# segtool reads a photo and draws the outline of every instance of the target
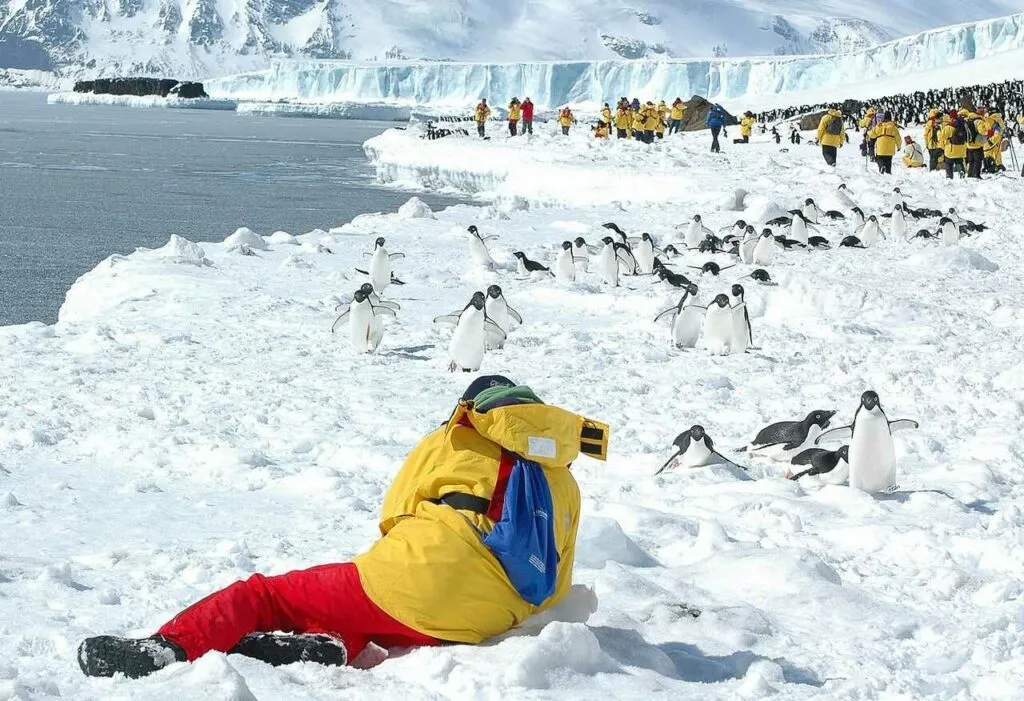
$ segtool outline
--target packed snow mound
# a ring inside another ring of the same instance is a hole
[[[650,98],[704,96],[711,100],[747,98],[876,81],[951,66],[1024,48],[1024,14],[930,31],[857,52],[825,56],[721,59],[494,63],[424,62],[359,63],[277,60],[267,69],[204,82],[210,96],[241,100],[296,100],[315,103],[381,101],[410,105],[465,107],[483,98],[501,107],[513,96],[529,96],[541,108],[553,108],[566,104],[598,106],[606,102],[613,104],[621,96],[643,96]]]
[[[948,272],[971,271],[994,272],[999,271],[999,265],[975,250],[964,246],[942,246],[935,249],[917,254],[908,259],[908,265],[923,266],[929,266],[938,272]]]
[[[173,233],[168,242],[163,247],[152,252],[157,257],[169,262],[183,264],[202,266],[210,264],[209,260],[206,258],[204,249],[197,244]],[[262,244],[263,240],[256,237]]]
[[[397,214],[399,218],[406,219],[435,219],[434,215],[431,209],[427,204],[417,197],[413,197],[399,208]]]
[[[260,250],[269,250],[269,245],[265,239],[246,227],[240,227],[223,241],[223,246],[230,247],[247,246],[250,248]]]
[[[279,245],[299,245],[300,243],[299,239],[295,236],[289,233],[282,231],[277,231],[264,238],[266,242]]]
[[[599,517],[588,517],[581,520],[577,544],[576,556],[578,561],[585,566],[597,569],[605,567],[609,561],[636,567],[649,567],[658,565],[657,561],[642,549],[622,531],[621,527],[614,519]]]

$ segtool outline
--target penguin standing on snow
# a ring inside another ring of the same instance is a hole
[[[677,305],[658,314],[654,321],[657,322],[664,317],[671,314],[671,327],[674,344],[678,348],[695,348],[699,336],[704,316],[705,309],[697,304],[698,286],[691,283],[687,288]]]
[[[556,257],[554,268],[555,277],[562,282],[571,283],[575,282],[576,276],[576,264],[578,261],[574,254],[573,243],[569,241],[564,241]]]
[[[858,207],[854,207],[851,211],[852,211],[852,222],[856,231],[863,227],[866,222],[866,218],[862,210]]]
[[[799,465],[810,465],[809,468],[795,474],[791,473],[787,474],[787,479],[796,480],[809,475],[818,476],[821,481],[827,484],[838,485],[845,484],[849,477],[849,445],[844,445],[835,451],[831,451],[819,448],[812,448],[802,451],[792,458],[792,464]]]
[[[770,265],[774,259],[777,249],[777,243],[770,229],[765,229],[758,238],[752,254],[752,264],[761,265]]]
[[[881,229],[878,219],[875,215],[871,215],[862,227],[856,233],[861,242],[864,247],[870,247],[875,245],[878,241],[880,237],[884,238],[884,234]]]
[[[484,293],[477,291],[463,310],[435,318],[433,323],[453,323],[456,328],[449,345],[450,364],[448,368],[450,372],[460,369],[467,373],[479,370],[488,344],[497,345],[503,342],[505,335],[501,328],[487,317]]]
[[[702,221],[702,217],[699,214],[694,216],[685,230],[684,239],[685,244],[688,249],[696,249],[707,234],[714,234],[711,230],[704,226]]]
[[[857,202],[852,198],[852,194],[845,184],[840,184],[837,188],[835,195],[837,200],[844,206],[854,210],[858,210]]]
[[[629,239],[632,246],[632,252],[637,264],[637,270],[638,274],[646,275],[653,274],[653,265],[656,253],[663,253],[656,248],[652,237],[647,233],[643,233],[640,238]]]
[[[330,330],[334,333],[338,323],[344,319],[348,319],[351,343],[354,350],[361,353],[372,353],[376,351],[383,337],[383,324],[380,317],[387,316],[396,317],[394,309],[390,306],[374,305],[370,299],[374,292],[361,288],[355,292],[348,309],[343,312],[335,321]]]
[[[745,230],[738,249],[738,254],[742,263],[749,264],[753,264],[754,251],[760,239],[753,226],[748,225]]]
[[[745,469],[716,452],[712,440],[701,425],[694,425],[689,429],[678,435],[672,444],[678,449],[655,474],[659,474],[671,466],[678,464],[685,468],[701,467],[716,464],[726,464]]]
[[[788,460],[794,455],[808,446],[813,446],[815,440],[829,425],[836,411],[814,410],[801,420],[776,422],[762,429],[745,449],[749,452],[762,454],[771,458]]]
[[[814,200],[810,198],[807,198],[801,210],[801,214],[804,220],[809,223],[816,224],[819,222],[819,210]]]
[[[741,284],[733,284],[731,288],[732,300],[732,322],[731,353],[736,354],[744,353],[752,344],[752,332],[748,310],[745,304],[745,291]]]
[[[733,311],[729,303],[729,297],[725,294],[719,294],[707,308],[705,315],[704,328],[705,347],[714,355],[726,355],[730,353],[733,334]]]
[[[815,441],[816,445],[828,440],[849,440],[849,483],[851,487],[870,493],[891,490],[896,487],[895,475],[896,463],[892,432],[908,428],[918,428],[918,422],[906,419],[889,421],[881,406],[878,394],[873,391],[867,391],[862,394],[852,425],[833,429],[821,434]]]
[[[907,221],[905,212],[902,204],[897,204],[894,208],[891,217],[891,232],[894,236],[905,239],[907,231]]]
[[[627,257],[618,244],[610,235],[603,238],[604,245],[598,253],[598,272],[604,284],[617,288],[621,268],[628,268],[636,262],[631,255]]]
[[[960,229],[953,219],[944,216],[940,221],[939,236],[941,242],[946,245],[958,245],[961,234]]]
[[[790,236],[792,240],[802,245],[807,246],[809,235],[808,230],[817,231],[803,213],[797,212],[794,216],[790,228]]]
[[[510,320],[515,320],[517,324],[521,325],[523,321],[521,315],[507,304],[507,300],[504,298],[502,288],[497,284],[488,286],[485,309],[487,318],[495,324],[503,333],[503,337],[499,339],[489,339],[488,348],[503,348],[505,339],[511,329]]]
[[[394,278],[392,271],[391,261],[404,258],[404,253],[389,253],[385,247],[385,237],[378,237],[375,242],[375,248],[372,254],[363,254],[371,256],[371,260],[368,273],[357,269],[357,272],[362,272],[369,275],[374,291],[379,295],[392,282],[401,283]]]
[[[469,248],[471,257],[476,264],[483,266],[489,269],[493,268],[495,264],[489,253],[486,242],[490,240],[498,239],[496,235],[492,235],[482,236],[475,225],[470,225],[467,230],[470,235],[469,242]]]
[[[577,237],[573,242],[573,254],[576,263],[580,264],[584,272],[588,272],[590,256],[597,253],[598,249],[590,245],[581,237]]]

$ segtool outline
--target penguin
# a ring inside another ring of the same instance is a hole
[[[656,253],[663,253],[656,248],[652,237],[647,233],[643,233],[641,237],[630,239],[632,246],[632,253],[637,263],[637,268],[638,274],[647,275],[653,274],[653,264]]]
[[[851,196],[853,193],[849,190],[845,184],[840,184],[837,188],[835,195],[838,201],[845,206],[854,210],[858,209],[857,203]]]
[[[494,267],[495,263],[489,253],[486,242],[498,238],[494,235],[482,236],[475,225],[472,225],[467,228],[470,235],[469,242],[470,253],[473,260],[476,264],[490,269]]]
[[[775,284],[772,280],[770,274],[765,269],[759,268],[746,275],[738,279],[750,278],[762,285],[769,286],[774,286]]]
[[[719,233],[729,232],[729,235],[736,237],[741,237],[747,226],[747,222],[741,219],[736,221],[733,225],[727,226],[719,230]]]
[[[702,253],[712,253],[726,252],[720,248],[722,240],[710,234],[708,234],[697,246],[696,250]]]
[[[766,222],[765,221],[765,225],[770,227],[785,226],[790,226],[792,223],[792,217],[780,216]]]
[[[819,222],[819,210],[815,202],[812,198],[807,198],[801,210],[801,217],[807,222],[815,224]]]
[[[657,322],[667,315],[671,315],[671,327],[674,344],[678,348],[695,348],[698,340],[704,315],[704,308],[697,304],[698,286],[691,283],[687,288],[677,305],[658,314],[654,321]]]
[[[575,262],[581,265],[584,272],[589,272],[589,266],[590,256],[596,254],[599,249],[590,245],[581,237],[577,237],[573,242],[573,254]]]
[[[450,363],[448,367],[450,372],[460,369],[466,372],[479,371],[488,344],[496,346],[503,343],[505,335],[502,329],[487,317],[484,292],[477,291],[463,310],[434,318],[434,323],[454,323],[456,327],[449,345]]]
[[[370,256],[371,260],[368,273],[375,292],[379,295],[394,279],[392,272],[391,261],[404,258],[404,253],[389,253],[385,247],[385,237],[378,237],[375,242],[375,247],[372,254],[363,254]]]
[[[821,481],[827,484],[840,485],[847,483],[849,475],[849,445],[844,445],[835,451],[831,451],[819,448],[811,448],[803,451],[792,458],[792,464],[799,465],[810,465],[811,467],[795,474],[791,472],[786,475],[787,479],[796,480],[809,475],[818,476]]]
[[[625,244],[628,242],[628,236],[621,229],[618,225],[613,222],[609,222],[602,225],[602,228],[608,229],[612,231],[620,237],[622,238],[620,243]]]
[[[843,213],[836,210],[828,210],[824,212],[824,216],[828,219],[833,220],[844,220],[847,218]]]
[[[704,321],[704,330],[705,346],[713,355],[726,355],[730,353],[733,334],[733,311],[729,304],[729,297],[725,294],[719,294],[707,308]]]
[[[807,244],[793,239],[790,239],[783,235],[777,235],[773,237],[777,243],[782,246],[784,250],[789,250],[795,247],[807,248]]]
[[[353,298],[349,306],[335,321],[330,331],[334,333],[339,322],[347,318],[349,323],[351,345],[356,352],[370,353],[375,352],[383,337],[383,324],[380,317],[385,316],[396,317],[395,311],[389,306],[380,305],[376,306],[369,300],[373,293],[360,288],[354,293]]]
[[[601,277],[603,284],[617,287],[619,282],[620,268],[623,265],[618,256],[614,240],[610,236],[606,236],[603,240],[604,246],[599,250],[597,263],[598,267],[598,273]]]
[[[875,245],[878,241],[880,237],[884,238],[885,236],[881,229],[876,215],[871,215],[860,230],[856,232],[855,231],[864,247],[870,247]]]
[[[664,256],[669,260],[673,257],[677,257],[681,255],[678,249],[674,245],[670,244],[666,246],[663,252]],[[653,270],[653,261],[652,263],[652,272]]]
[[[733,284],[731,288],[732,302],[732,320],[731,353],[736,354],[744,353],[752,344],[752,330],[748,310],[745,304],[745,291],[741,284]]]
[[[694,215],[686,230],[684,237],[684,243],[688,249],[696,249],[700,244],[706,234],[714,234],[711,230],[707,229],[703,224],[701,215]]]
[[[955,208],[950,207],[948,211],[947,216],[951,219],[962,229],[972,233],[976,231],[984,231],[990,228],[983,224],[978,224],[972,221],[960,217]]]
[[[561,248],[556,257],[554,274],[559,281],[569,283],[575,282],[576,276],[576,266],[577,260],[574,254],[573,243],[569,241],[565,241],[561,244]]]
[[[503,295],[502,289],[499,285],[493,284],[487,288],[487,295],[485,309],[487,317],[507,336],[511,329],[510,319],[515,320],[517,324],[522,324],[522,317],[517,311],[509,306]],[[503,337],[495,344],[489,344],[487,348],[503,348],[505,338]]]
[[[802,245],[807,245],[809,234],[809,230],[817,231],[801,213],[794,215],[790,228],[789,234],[790,238]]]
[[[941,242],[946,245],[958,245],[960,238],[960,230],[956,223],[951,219],[947,217],[943,217],[940,221],[939,237]]]
[[[753,264],[754,251],[759,241],[759,237],[753,227],[748,225],[745,230],[743,238],[740,243],[738,252],[741,262],[748,264]]]
[[[722,266],[713,261],[709,261],[700,266],[686,266],[692,269],[699,270],[704,274],[710,274],[716,277],[720,275],[721,271],[735,267],[735,265]]]
[[[726,458],[716,451],[712,440],[701,425],[694,425],[689,429],[678,435],[672,443],[678,449],[663,465],[655,474],[660,474],[678,461],[683,468],[690,468],[701,467],[716,464],[725,464],[745,469]]]
[[[382,306],[387,307],[395,311],[399,311],[401,308],[397,302],[387,301],[382,300],[374,291],[371,283],[363,283],[359,289],[366,294],[369,301],[373,306]],[[337,312],[343,305],[339,305],[336,309]]]
[[[847,236],[842,239],[839,245],[839,247],[857,248],[862,249],[866,248],[862,243],[860,239],[855,236]]]
[[[825,238],[821,236],[812,236],[808,238],[807,245],[814,248],[826,249],[830,249],[831,245],[829,241]]]
[[[777,244],[770,229],[765,229],[761,234],[754,249],[751,262],[757,265],[770,265],[774,259],[777,248]]]
[[[905,238],[907,231],[907,223],[903,205],[899,204],[894,207],[890,216],[891,220],[891,231],[893,235],[900,238]]]
[[[867,492],[879,492],[893,489],[896,485],[895,479],[896,461],[892,435],[893,431],[919,427],[918,422],[904,419],[889,421],[882,407],[877,393],[869,390],[863,393],[851,425],[837,428],[822,433],[815,441],[816,445],[828,440],[849,440],[849,483],[851,487]]]
[[[517,269],[518,274],[522,276],[527,276],[536,272],[543,272],[553,276],[551,269],[536,261],[529,259],[523,251],[514,251],[513,256],[518,260]]]
[[[690,280],[683,275],[670,270],[658,259],[655,259],[654,270],[655,275],[661,280],[667,282],[672,286],[678,288],[687,288],[692,284]]]
[[[894,207],[897,205],[904,205],[905,201],[904,196],[899,187],[895,187],[889,197],[890,201],[890,206]]]
[[[756,436],[745,448],[748,452],[764,454],[775,459],[788,459],[808,446],[813,446],[816,439],[829,425],[836,412],[820,409],[809,412],[803,420],[776,422],[760,430]]]
[[[938,239],[941,233],[932,232],[926,229],[919,229],[911,238]]]
[[[852,222],[855,230],[862,228],[866,222],[866,218],[862,210],[858,207],[854,207],[851,211],[853,216]]]

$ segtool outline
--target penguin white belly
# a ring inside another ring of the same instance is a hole
[[[893,235],[902,238],[906,236],[907,230],[906,221],[902,214],[894,213],[892,219],[892,227],[891,227]]]
[[[705,346],[712,354],[725,355],[730,352],[732,333],[732,311],[729,307],[723,308],[716,305],[710,305],[705,316],[704,326]]]
[[[691,441],[687,451],[681,456],[679,460],[681,467],[686,468],[703,467],[713,462],[713,452],[707,448],[705,440],[701,439],[700,441]]]
[[[812,223],[818,223],[818,211],[816,207],[811,205],[805,205],[802,209],[802,213],[807,220]],[[795,225],[795,219],[794,222]]]
[[[759,241],[759,238],[750,238],[742,241],[739,248],[739,252],[741,261],[746,264],[753,264],[754,260],[754,252]]]
[[[517,274],[520,276],[530,276],[530,271],[526,267],[526,266],[522,259],[518,259],[517,268]]]
[[[370,339],[374,317],[372,309],[368,303],[360,303],[352,301],[349,310],[349,319],[350,337],[353,350],[358,353],[363,353],[374,350],[370,347]]]
[[[861,239],[862,244],[866,247],[874,246],[879,241],[879,228],[877,224],[870,222],[869,221],[863,230],[863,235]]]
[[[494,263],[485,244],[476,237],[472,237],[469,241],[469,246],[472,259],[476,264],[487,267],[492,267]]]
[[[371,321],[367,337],[368,345],[368,352],[374,353],[379,346],[383,338],[384,332],[384,327],[382,317],[375,314]]]
[[[849,450],[849,483],[851,487],[870,493],[882,491],[895,486],[896,461],[893,441],[886,417],[882,412],[875,413],[861,410],[857,417]]]
[[[753,252],[752,263],[759,265],[769,265],[773,261],[776,250],[775,240],[770,237],[759,238]]]
[[[941,231],[941,242],[946,245],[958,245],[959,241],[959,231],[956,225],[947,223],[942,226]]]
[[[507,335],[510,330],[510,320],[508,312],[508,306],[503,297],[499,299],[488,298],[486,305],[487,317]],[[488,348],[503,348],[503,341],[496,343],[488,343]]]
[[[654,254],[653,249],[649,244],[644,243],[634,248],[634,255],[636,259],[639,273],[647,275],[653,273]]]
[[[834,469],[828,472],[817,476],[822,483],[833,485],[841,485],[846,484],[849,478],[850,470],[850,464],[841,458]]]
[[[736,354],[740,354],[745,352],[749,346],[749,342],[750,338],[746,315],[746,309],[745,304],[740,303],[732,308],[732,320],[731,353]]]
[[[484,330],[484,312],[469,308],[461,315],[450,343],[449,352],[451,359],[460,369],[475,371],[479,370],[484,356],[486,340]]]
[[[604,284],[614,286],[618,286],[619,264],[613,245],[605,245],[600,251],[598,263],[599,269],[599,273]]]
[[[808,241],[808,231],[805,222],[798,216],[793,218],[790,235],[790,238],[806,245]]]
[[[703,310],[694,305],[684,306],[681,312],[677,314],[673,322],[673,328],[674,342],[677,347],[690,348],[695,348],[700,334],[704,315]]]
[[[391,278],[391,263],[386,250],[382,247],[378,247],[373,254],[369,270],[370,281],[375,292],[379,295],[390,284]]]
[[[692,249],[698,247],[702,239],[703,227],[700,223],[692,222],[688,228],[684,240],[687,247]]]
[[[576,272],[574,258],[571,251],[562,250],[558,255],[555,266],[555,273],[556,277],[559,281],[571,283],[575,281]]]

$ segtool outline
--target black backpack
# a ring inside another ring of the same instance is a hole
[[[969,133],[966,125],[964,119],[958,117],[953,123],[954,133],[951,139],[951,143],[956,146],[965,145],[968,141],[969,137]]]
[[[975,143],[978,139],[978,133],[977,126],[975,120],[968,119],[966,122],[966,129],[969,143]]]
[[[842,118],[833,115],[827,123],[825,129],[826,133],[830,135],[838,136],[843,133],[843,122]]]

